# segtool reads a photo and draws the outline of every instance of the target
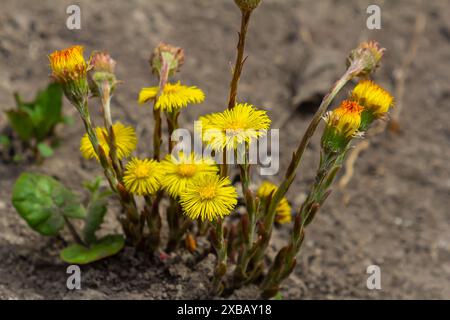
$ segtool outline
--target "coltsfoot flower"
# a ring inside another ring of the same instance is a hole
[[[129,157],[136,147],[137,143],[137,139],[135,131],[133,127],[124,125],[120,122],[116,122],[113,126],[113,130],[117,149],[117,157],[121,159]],[[94,158],[99,160],[97,155],[87,134],[85,134],[82,138],[80,142],[80,150],[84,158],[89,159]],[[108,155],[110,150],[109,145],[107,139],[108,135],[108,131],[103,127],[99,127],[95,128],[99,143],[106,155]]]
[[[68,99],[78,108],[82,107],[81,105],[85,103],[89,91],[87,81],[87,74],[88,66],[83,56],[83,47],[78,45],[59,51],[55,51],[48,56],[52,72],[52,77],[63,86],[64,91]]]
[[[126,165],[123,179],[125,187],[128,191],[134,194],[139,195],[148,195],[156,193],[160,187],[160,183],[163,178],[163,174],[160,165],[160,163],[152,159],[144,159],[132,158]]]
[[[394,105],[393,104],[394,98],[384,89],[372,81],[370,80],[362,80],[356,85],[351,94],[351,99],[357,102],[364,107],[364,111],[362,113],[361,130],[363,131],[367,129],[374,119],[381,118],[388,112],[390,107]]]
[[[345,148],[348,143],[357,132],[361,124],[361,114],[363,107],[354,101],[348,100],[344,100],[339,107],[332,111],[328,112],[326,116],[325,115],[326,127],[322,139],[322,143],[324,146],[336,151]]]
[[[212,159],[208,158],[203,158],[200,156],[193,153],[186,155],[180,151],[178,157],[174,157],[169,153],[161,163],[161,168],[164,173],[164,178],[162,181],[162,187],[174,198],[179,196],[182,192],[186,191],[186,187],[189,182],[190,181],[197,176],[204,173],[217,174],[218,168]]]
[[[291,222],[291,207],[286,197],[283,197],[277,206],[276,211],[275,222],[282,224]],[[277,190],[277,186],[268,181],[264,181],[260,186],[256,193],[259,198],[267,198]]]
[[[243,103],[239,103],[232,109],[228,109],[219,113],[215,113],[200,117],[196,125],[197,130],[201,131],[203,140],[214,150],[220,150],[224,148],[232,148],[236,149],[239,144],[245,143],[250,143],[260,137],[265,135],[270,126],[271,122],[265,111],[257,109],[249,104]]]
[[[187,185],[186,191],[180,194],[180,203],[184,212],[190,219],[195,220],[197,219],[213,221],[223,217],[229,215],[237,203],[237,193],[230,180],[227,176],[222,178],[215,174],[202,174],[193,178],[191,182]]]
[[[177,82],[173,84],[167,83],[164,87],[160,96],[159,96],[155,105],[155,109],[160,109],[169,112],[175,111],[185,107],[189,104],[194,104],[203,103],[205,96],[202,90],[194,86],[188,87]],[[138,102],[142,104],[156,98],[158,93],[159,87],[150,87],[141,89],[139,96]]]

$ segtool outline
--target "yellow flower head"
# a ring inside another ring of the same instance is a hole
[[[187,184],[195,177],[204,173],[216,174],[218,172],[218,168],[212,159],[208,158],[203,158],[200,156],[193,153],[186,155],[180,151],[177,158],[169,153],[161,163],[161,168],[164,173],[164,178],[162,181],[162,186],[172,197],[176,197],[186,190]]]
[[[357,102],[348,100],[344,100],[339,107],[329,113],[327,120],[328,126],[332,127],[339,134],[343,135],[347,137],[353,136],[357,131],[360,126],[361,120],[361,113],[363,109]]]
[[[166,83],[161,94],[157,99],[155,106],[156,109],[160,109],[163,111],[171,112],[185,107],[189,104],[194,104],[202,103],[205,98],[203,91],[198,88],[194,86],[189,87],[180,84],[180,81],[174,84]],[[141,104],[156,98],[158,93],[159,87],[150,87],[141,89],[138,100]]]
[[[230,178],[222,177],[222,178],[215,174],[202,174],[193,178],[186,188],[186,191],[180,194],[180,203],[184,212],[190,219],[195,220],[199,218],[203,221],[207,219],[212,221],[230,214],[237,203],[237,193],[235,189],[231,184]]]
[[[276,211],[275,222],[282,224],[291,222],[291,207],[286,197],[283,197],[277,206]],[[256,195],[260,198],[266,198],[275,193],[277,189],[277,186],[268,181],[264,181],[259,188]]]
[[[160,165],[160,163],[152,159],[146,159],[142,160],[137,158],[132,158],[130,162],[127,163],[125,170],[123,179],[125,187],[128,191],[134,194],[139,195],[148,195],[156,193],[160,186],[160,182],[163,178],[163,174]]]
[[[367,110],[371,112],[376,118],[383,116],[389,109],[393,104],[393,97],[385,90],[370,80],[362,80],[356,85],[351,94],[351,99],[357,102]]]
[[[200,117],[196,125],[196,130],[201,131],[203,141],[207,142],[212,149],[216,150],[220,150],[224,148],[237,148],[238,145],[245,142],[249,143],[266,134],[266,130],[268,130],[271,122],[270,118],[267,116],[266,111],[258,110],[250,104],[243,103],[239,103],[232,109],[228,109],[222,112],[208,115]]]
[[[78,45],[59,51],[52,52],[49,56],[50,65],[52,70],[52,76],[58,81],[63,83],[68,81],[81,79],[86,77],[87,69],[87,65],[85,60],[83,56],[83,47]]]
[[[113,129],[117,150],[117,155],[119,159],[125,158],[131,155],[132,151],[136,148],[137,143],[137,139],[136,134],[132,126],[124,126],[121,122],[117,122],[113,125]],[[84,158],[88,159],[95,158],[98,160],[98,156],[96,154],[87,134],[85,134],[82,138],[80,142],[80,150]],[[110,150],[109,145],[107,140],[108,134],[106,128],[102,127],[95,128],[99,143],[102,148],[108,157]]]

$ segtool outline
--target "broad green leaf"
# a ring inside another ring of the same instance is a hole
[[[14,206],[20,215],[28,224],[32,229],[44,235],[49,236],[56,235],[65,223],[64,217],[83,219],[86,215],[85,209],[80,203],[77,196],[59,182],[52,178],[44,175],[31,173],[22,173],[13,187],[12,202]]]
[[[43,142],[42,142],[37,145],[37,147],[39,152],[43,157],[47,158],[52,156],[54,152],[52,148],[47,144]]]
[[[78,244],[74,244],[64,249],[60,252],[60,256],[62,260],[68,263],[73,264],[87,264],[116,254],[123,248],[124,244],[124,238],[120,235],[108,235],[88,247],[83,246]]]
[[[24,111],[20,110],[10,110],[5,112],[10,123],[15,132],[18,134],[19,138],[25,141],[29,141],[33,136],[33,123],[28,113]]]

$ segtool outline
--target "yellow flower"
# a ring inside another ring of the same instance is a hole
[[[283,197],[277,206],[276,211],[275,222],[282,224],[291,222],[291,207],[286,197]],[[259,188],[256,195],[260,198],[266,198],[275,193],[277,189],[277,186],[273,184],[268,181],[264,181]]]
[[[87,70],[87,65],[85,60],[83,56],[83,50],[84,50],[82,46],[76,45],[63,50],[54,52],[49,55],[50,64],[53,74],[54,78],[61,82],[65,82],[71,80],[76,80],[80,78],[85,78]]]
[[[117,122],[113,125],[113,129],[117,150],[117,155],[119,159],[125,158],[131,155],[132,151],[136,148],[137,143],[137,139],[136,134],[132,126],[124,126],[121,122]],[[89,139],[86,133],[82,138],[80,142],[80,150],[84,158],[88,159],[95,158],[98,160],[98,157],[94,150],[90,140]],[[108,134],[106,128],[102,127],[95,128],[99,143],[102,148],[108,157],[110,151],[108,142],[107,141]]]
[[[210,158],[203,158],[200,156],[193,153],[186,155],[180,152],[178,157],[173,157],[169,153],[161,163],[161,168],[164,173],[164,178],[162,181],[162,186],[172,197],[176,197],[186,190],[187,184],[195,177],[203,173],[217,174],[218,168]]]
[[[202,140],[206,142],[215,150],[220,150],[224,148],[237,148],[238,145],[244,142],[249,143],[266,134],[271,122],[270,118],[267,116],[266,111],[258,110],[250,104],[246,104],[238,103],[233,109],[200,117],[196,125],[197,130],[202,132]]]
[[[197,104],[203,102],[205,98],[203,91],[198,88],[194,86],[189,87],[182,85],[178,82],[179,83],[172,84],[168,83],[164,86],[163,91],[157,99],[155,106],[156,109],[160,109],[163,111],[171,112],[185,107],[189,104]],[[158,93],[159,87],[150,87],[141,89],[138,100],[141,104],[156,98]]]
[[[87,73],[88,67],[83,56],[83,47],[76,45],[60,51],[55,51],[48,56],[50,63],[53,78],[62,85],[65,95],[78,110],[81,114],[85,116],[87,111],[85,104],[88,96],[89,90],[87,78]]]
[[[160,163],[152,159],[146,159],[142,160],[137,158],[132,158],[130,162],[127,163],[125,170],[123,179],[125,187],[128,191],[134,194],[141,195],[147,195],[156,193],[160,186],[160,182],[163,178],[163,174],[160,165]]]
[[[199,218],[203,221],[207,219],[212,221],[230,214],[237,203],[237,193],[228,177],[222,177],[222,178],[215,174],[202,174],[193,178],[186,188],[186,191],[180,194],[180,203],[184,212],[190,219],[194,220]]]
[[[347,137],[354,135],[360,126],[361,120],[361,113],[363,109],[358,103],[354,101],[344,100],[339,107],[329,113],[327,120],[328,126],[332,127],[336,130],[338,134],[343,135]]]
[[[351,95],[351,99],[357,102],[366,109],[373,113],[376,118],[383,116],[389,109],[393,104],[393,97],[385,90],[370,80],[362,80],[357,84],[353,90]]]

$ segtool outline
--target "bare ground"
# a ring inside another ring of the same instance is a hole
[[[388,49],[381,68],[374,78],[390,91],[395,92],[394,75],[407,56],[417,14],[423,13],[426,18],[426,29],[419,39],[417,55],[411,66],[406,83],[399,134],[386,133],[373,138],[369,149],[362,153],[355,166],[355,175],[345,190],[335,190],[310,228],[294,274],[283,284],[282,293],[285,299],[353,299],[366,298],[395,299],[450,299],[450,172],[449,167],[450,121],[450,21],[450,4],[446,1],[378,1],[382,9],[382,30],[372,32],[365,28],[367,1],[266,0],[254,14],[248,36],[247,59],[238,99],[269,109],[275,128],[281,128],[281,164],[279,180],[317,104],[317,100],[344,70],[346,54],[362,40],[375,39]],[[118,62],[117,77],[124,80],[114,100],[113,118],[137,126],[140,138],[138,154],[148,154],[152,124],[150,110],[137,107],[136,97],[140,88],[156,82],[150,74],[147,59],[153,47],[161,40],[186,48],[186,63],[178,77],[184,82],[201,87],[208,95],[205,104],[185,109],[182,124],[189,129],[199,114],[224,109],[240,16],[232,1],[187,0],[179,1],[81,1],[82,30],[70,31],[65,28],[65,7],[73,1],[3,1],[0,13],[0,109],[5,110],[13,105],[12,91],[18,91],[29,97],[46,85],[49,72],[46,57],[49,52],[77,43],[85,45],[88,51],[106,48]],[[94,163],[82,160],[77,148],[83,131],[80,121],[57,131],[64,143],[43,166],[0,163],[0,299],[118,298],[133,299],[208,298],[207,287],[214,260],[212,256],[197,265],[188,262],[193,258],[182,250],[169,262],[161,262],[127,248],[117,256],[82,268],[83,275],[82,290],[70,293],[66,288],[66,267],[57,256],[63,244],[35,235],[18,216],[10,202],[12,185],[21,172],[28,170],[48,173],[81,193],[80,181],[101,173]],[[318,139],[315,139],[308,150],[297,178],[288,196],[293,205],[299,206],[317,167]],[[372,264],[380,265],[382,274],[382,291],[366,289],[366,267]],[[235,292],[233,298],[257,298],[257,288],[251,287]],[[288,237],[288,227],[282,227],[276,233],[273,245],[278,248]],[[66,102],[65,113],[76,117],[75,110]],[[5,116],[0,116],[0,129],[6,126]],[[112,217],[116,206],[110,205]]]

